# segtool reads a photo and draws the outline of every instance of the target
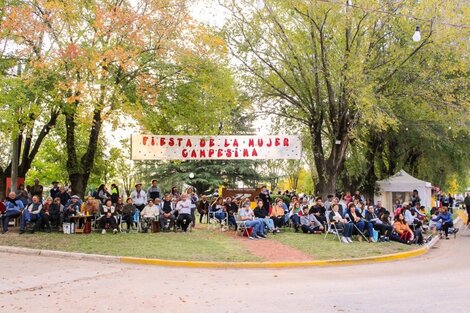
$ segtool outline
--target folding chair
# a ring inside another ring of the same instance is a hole
[[[369,242],[369,240],[364,234],[357,226],[356,223],[353,222],[353,228],[354,226],[353,232],[355,228],[359,234],[368,242]],[[350,221],[352,221],[351,216],[350,217],[349,212],[347,215]]]
[[[250,234],[250,233],[249,229],[253,227],[248,227],[246,224],[246,222],[241,220],[238,214],[234,214],[235,217],[237,225],[237,230],[235,233],[236,235],[241,236],[245,235],[246,234],[247,238]]]
[[[216,211],[211,211],[213,212],[208,212],[209,220],[209,222],[207,226],[207,229],[210,230],[221,229],[219,230],[224,231],[228,230],[228,213],[226,212],[224,212],[224,217],[222,221],[222,222],[218,219],[215,216]]]

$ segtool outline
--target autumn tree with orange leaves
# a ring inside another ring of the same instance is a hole
[[[50,102],[58,106],[60,114],[65,120],[65,135],[68,177],[74,194],[83,195],[93,167],[104,120],[113,119],[117,113],[126,114],[141,111],[144,106],[158,106],[159,89],[177,76],[181,70],[178,64],[189,55],[196,54],[201,50],[196,39],[201,27],[189,17],[186,0],[143,0],[137,1],[115,0],[89,1],[81,0],[70,2],[56,0],[42,1],[22,1],[6,6],[1,22],[3,40],[14,42],[16,58],[21,56],[34,77],[34,71],[41,71],[53,77],[49,90]],[[78,135],[85,133],[87,140],[81,140]]]

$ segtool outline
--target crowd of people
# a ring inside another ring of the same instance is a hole
[[[86,216],[85,223],[92,222],[104,234],[108,231],[116,233],[137,228],[146,233],[155,223],[161,231],[179,230],[186,232],[196,225],[198,214],[200,223],[218,223],[222,229],[232,229],[236,231],[240,226],[251,231],[247,232],[248,239],[264,239],[270,234],[277,234],[286,228],[292,228],[294,232],[309,234],[334,233],[344,244],[349,244],[356,240],[373,242],[390,240],[408,244],[423,244],[430,238],[429,234],[441,230],[447,239],[450,231],[457,232],[453,224],[452,215],[447,206],[434,207],[429,211],[420,204],[421,200],[417,191],[413,191],[408,202],[398,203],[390,210],[382,206],[380,200],[375,203],[367,199],[359,192],[337,195],[328,195],[325,199],[286,191],[274,196],[263,186],[261,192],[254,199],[242,198],[220,197],[216,194],[198,196],[191,186],[181,193],[175,186],[167,193],[162,193],[157,180],[152,180],[150,185],[145,191],[141,183],[137,183],[127,199],[122,197],[116,184],[112,184],[110,190],[103,184],[84,199],[70,194],[70,190],[54,180],[48,196],[44,197],[44,189],[37,178],[34,185],[28,188],[21,185],[16,192],[10,192],[0,207],[2,223],[2,233],[8,232],[10,219],[19,219],[20,234],[24,233],[30,224],[32,233],[41,230],[49,232],[56,228],[60,232],[65,223],[72,223],[75,216]],[[470,193],[464,199],[467,208],[470,212]]]

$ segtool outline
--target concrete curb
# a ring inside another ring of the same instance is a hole
[[[173,267],[200,268],[251,269],[262,268],[266,269],[273,268],[288,268],[311,267],[321,267],[350,265],[369,264],[383,262],[402,260],[422,255],[426,253],[439,241],[439,237],[435,236],[431,242],[427,245],[417,249],[409,251],[392,254],[378,256],[349,259],[315,260],[311,261],[273,262],[220,262],[198,261],[185,261],[126,257],[67,252],[26,248],[6,246],[0,246],[0,252],[30,255],[37,255],[51,257],[62,257],[80,260],[97,261],[102,261],[118,263],[137,264]]]
[[[119,263],[121,257],[117,256],[112,256],[91,254],[71,252],[67,252],[51,250],[46,250],[26,248],[19,247],[5,246],[0,246],[0,252],[13,253],[17,254],[32,255],[51,257],[67,258],[79,260],[96,261],[105,261]]]

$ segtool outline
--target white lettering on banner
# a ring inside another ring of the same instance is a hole
[[[301,159],[301,142],[299,137],[290,135],[262,136],[250,136],[246,135],[236,136],[195,136],[151,135],[133,134],[131,138],[131,156],[133,160],[199,160],[203,159],[218,160],[225,160],[232,159],[236,160],[249,159],[258,160],[273,159]]]

